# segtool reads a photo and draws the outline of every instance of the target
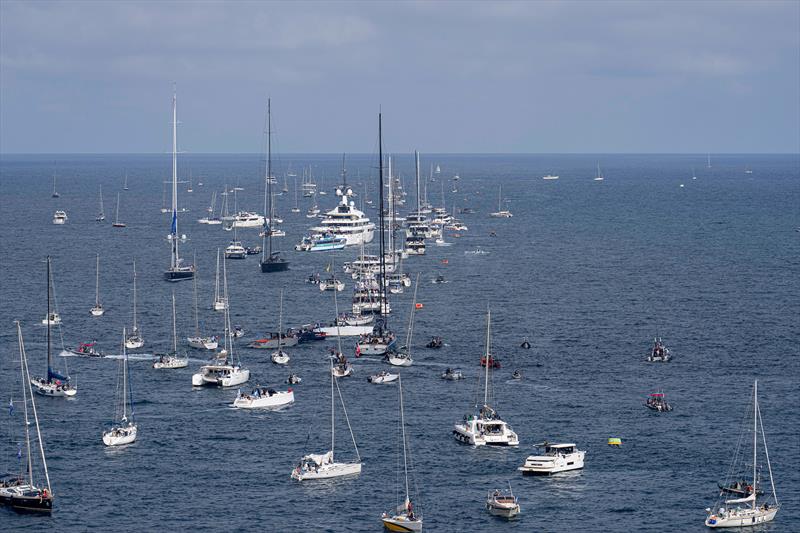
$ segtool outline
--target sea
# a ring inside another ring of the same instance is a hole
[[[800,159],[798,155],[711,154],[696,154],[472,155],[422,154],[420,188],[431,204],[453,210],[469,230],[445,233],[449,246],[428,245],[426,255],[405,260],[402,268],[418,282],[411,348],[414,365],[402,371],[411,497],[427,531],[704,531],[705,508],[713,505],[740,435],[756,380],[775,486],[782,507],[775,520],[757,531],[798,531],[800,511]],[[20,321],[32,374],[46,371],[46,256],[52,257],[55,301],[64,324],[54,330],[53,365],[69,373],[79,392],[73,399],[35,398],[55,501],[52,516],[23,516],[0,508],[0,529],[7,531],[180,531],[379,531],[381,513],[401,503],[405,494],[397,385],[368,384],[368,376],[388,367],[377,357],[355,357],[353,337],[341,344],[355,366],[354,376],[338,382],[348,418],[335,398],[335,457],[342,461],[356,460],[348,419],[364,466],[359,477],[317,483],[292,481],[289,474],[302,456],[331,448],[331,398],[328,352],[337,345],[332,339],[289,348],[289,368],[271,364],[268,350],[249,350],[245,344],[278,328],[281,290],[284,327],[328,321],[349,306],[353,281],[340,272],[347,288],[335,296],[304,280],[357,257],[358,247],[332,253],[295,252],[293,247],[317,220],[305,217],[313,199],[298,194],[299,213],[292,213],[295,185],[309,169],[322,193],[315,198],[323,212],[333,208],[342,173],[341,154],[276,156],[276,208],[287,236],[272,241],[291,263],[287,272],[262,275],[257,256],[227,263],[232,322],[246,329],[235,350],[252,375],[250,383],[283,390],[290,371],[303,378],[294,388],[296,403],[280,412],[231,409],[236,390],[192,389],[191,376],[211,354],[189,349],[189,368],[167,371],[151,368],[152,355],[172,346],[171,299],[176,294],[179,346],[195,329],[192,282],[168,283],[170,215],[160,211],[170,201],[171,155],[144,155],[3,155],[0,159],[0,471],[18,472],[25,460],[16,320]],[[219,226],[199,225],[214,192],[238,188],[228,207],[264,212],[264,155],[178,155],[180,255],[197,265],[200,330],[221,335],[224,318],[212,309],[216,255],[234,236]],[[487,309],[491,309],[491,350],[502,366],[491,374],[490,402],[520,436],[519,448],[470,448],[453,440],[452,427],[484,400],[479,361],[485,349]],[[123,327],[131,328],[133,260],[138,278],[138,323],[146,345],[130,354],[130,379],[139,439],[129,447],[105,448],[100,434],[114,416]],[[583,471],[550,477],[523,477],[517,469],[541,441],[574,443],[587,454]],[[371,220],[378,220],[378,157],[374,154],[353,154],[345,159],[347,183]],[[486,493],[510,486],[522,505],[519,520],[507,522],[486,513]],[[406,343],[414,287],[392,296],[388,326]],[[403,214],[415,204],[413,154],[397,154],[392,165],[407,194]],[[110,358],[65,357],[62,348],[92,341]],[[657,335],[675,356],[670,363],[648,363],[645,359]],[[662,390],[675,410],[659,414],[644,407],[647,396]],[[96,253],[100,258],[100,296],[106,315],[93,318]],[[245,246],[261,245],[257,228],[237,231]],[[447,367],[460,368],[467,379],[453,382],[439,378]],[[65,226],[52,225],[53,213],[62,208],[69,216]],[[489,218],[499,205],[513,212],[512,219]],[[424,347],[434,335],[446,344],[438,351]],[[106,221],[97,223],[101,185]],[[622,447],[607,446],[609,436],[622,439]],[[377,237],[365,250],[377,253]]]

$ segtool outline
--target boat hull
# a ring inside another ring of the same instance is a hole
[[[318,480],[357,475],[361,474],[361,463],[332,463],[320,467],[316,470],[302,470],[296,467],[290,476],[297,481]]]
[[[409,520],[403,516],[395,516],[397,517],[385,518],[382,519],[383,525],[385,530],[395,532],[421,532],[423,527],[422,520]]]
[[[195,273],[193,268],[191,269],[171,269],[164,272],[164,279],[170,282],[175,282],[180,281],[189,280],[193,279]]]
[[[108,432],[104,432],[102,437],[103,443],[107,446],[119,446],[133,443],[136,439],[137,435],[137,426],[133,425],[123,428],[114,428]]]
[[[373,325],[362,325],[356,326],[344,325],[342,326],[334,326],[315,328],[314,331],[325,334],[326,337],[347,336],[359,336],[368,334],[373,331]]]
[[[267,273],[287,271],[289,268],[289,262],[284,260],[280,260],[276,261],[262,261],[260,264],[262,274],[263,273]]]
[[[280,391],[275,393],[270,396],[262,396],[257,398],[253,397],[240,396],[235,399],[233,403],[233,407],[241,409],[262,409],[277,408],[294,403],[294,392],[290,390],[286,392]]]
[[[710,515],[705,521],[705,525],[711,528],[718,528],[741,527],[753,526],[772,521],[775,517],[779,508],[775,507],[767,509],[758,508],[754,510],[750,508],[738,510],[730,510],[720,515]]]
[[[43,396],[54,397],[72,397],[77,394],[77,390],[68,384],[57,384],[38,379],[32,379],[31,382],[36,393]]]

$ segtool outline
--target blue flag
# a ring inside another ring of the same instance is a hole
[[[13,399],[11,399],[10,398],[8,407],[9,409],[9,415],[12,415],[13,413],[14,406],[13,403]]]
[[[172,223],[171,228],[171,232],[174,237],[177,233],[177,212],[173,211]]]
[[[17,458],[20,459],[22,458],[22,447],[20,443],[18,443],[18,449]]]

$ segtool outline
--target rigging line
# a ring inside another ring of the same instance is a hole
[[[356,453],[358,462],[360,463],[361,459],[360,455],[352,429],[346,409],[341,392],[338,384],[338,380],[334,379],[335,384],[345,417],[347,424]]]
[[[771,487],[772,489],[774,502],[777,507],[778,501],[774,483],[768,451],[766,443],[766,439],[763,427],[763,419],[761,418],[760,407],[756,405],[756,413],[758,418],[759,426],[761,431],[763,444],[764,446],[764,451],[767,463],[770,480]],[[754,480],[754,490],[757,490],[757,488]]]

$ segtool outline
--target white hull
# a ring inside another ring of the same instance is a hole
[[[93,307],[90,311],[91,315],[97,317],[102,316],[104,313],[104,308],[101,306],[95,306],[97,307]]]
[[[298,481],[327,479],[346,476],[359,475],[362,467],[361,463],[333,463],[321,466],[315,470],[303,470],[299,468],[295,468],[292,472],[291,477]]]
[[[423,527],[423,523],[421,519],[415,520],[409,520],[404,514],[391,517],[387,517],[381,518],[385,529],[389,531],[400,532],[421,532]]]
[[[562,472],[581,469],[584,468],[584,460],[585,452],[579,451],[571,454],[555,456],[529,456],[526,460],[524,466],[517,468],[525,475],[550,475]]]
[[[490,514],[494,516],[498,516],[503,518],[510,519],[515,518],[520,512],[520,507],[517,503],[516,505],[500,504],[495,502],[489,503],[487,501],[487,508]]]
[[[775,507],[766,510],[762,508],[756,508],[754,511],[752,508],[740,509],[729,509],[719,515],[711,515],[705,520],[705,525],[712,528],[740,527],[751,526],[772,521],[774,519],[779,508]]]
[[[192,386],[199,386],[235,387],[249,381],[250,373],[249,369],[240,369],[225,376],[220,376],[212,374],[207,374],[203,372],[194,374],[192,377]]]
[[[474,446],[519,446],[519,440],[517,434],[510,430],[507,425],[503,422],[504,429],[497,433],[486,432],[473,421],[467,424],[456,424],[453,431],[454,438],[460,442]]]
[[[130,338],[126,339],[125,343],[126,349],[138,349],[144,346],[144,342],[142,338],[138,337],[134,339]]]
[[[38,379],[32,379],[31,384],[34,388],[35,392],[43,396],[56,397],[72,397],[77,394],[77,390],[73,387],[67,384],[65,385],[59,385]]]
[[[395,355],[387,358],[388,363],[394,366],[405,367],[410,367],[413,363],[413,359],[406,357],[400,357]]]
[[[227,302],[223,299],[219,299],[214,302],[213,307],[214,311],[223,311],[227,309]]]
[[[389,373],[385,375],[374,375],[367,379],[369,382],[375,384],[383,384],[390,383],[395,381],[399,379],[399,374],[393,374]]]
[[[199,337],[188,337],[187,341],[190,347],[198,349],[212,350],[216,350],[218,347],[218,341],[215,339]]]
[[[248,395],[241,395],[236,398],[233,403],[233,407],[241,409],[250,409],[275,408],[294,403],[294,394],[292,390],[287,391],[280,391],[276,392],[270,396],[253,397]]]
[[[188,366],[188,358],[169,357],[162,360],[158,360],[153,363],[153,369],[175,369],[184,368]]]
[[[102,437],[103,443],[107,446],[119,446],[132,443],[136,440],[137,434],[137,425],[131,425],[120,428],[114,428],[108,432],[104,432]]]
[[[344,325],[342,326],[334,326],[315,328],[315,332],[324,333],[327,337],[346,336],[359,336],[368,334],[373,331],[373,325],[354,326]]]
[[[271,359],[274,364],[282,365],[286,365],[290,362],[290,357],[286,353],[280,352],[276,352],[271,355]]]

